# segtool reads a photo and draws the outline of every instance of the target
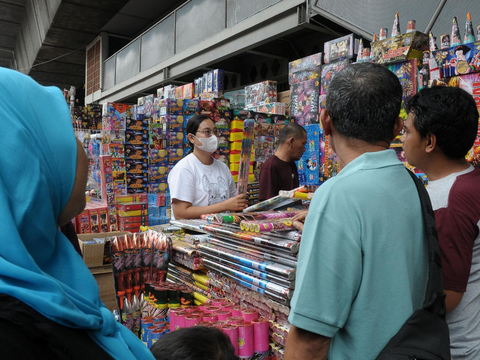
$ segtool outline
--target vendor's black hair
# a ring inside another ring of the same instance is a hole
[[[434,134],[436,138],[436,144],[445,156],[452,159],[459,159],[464,158],[473,145],[477,135],[479,114],[476,105],[475,101],[471,95],[464,90],[459,88],[436,86],[438,87],[425,88],[420,91],[407,102],[406,109],[409,114],[413,112],[414,116],[413,124],[423,139],[428,134]]]
[[[201,115],[196,115],[190,118],[188,121],[186,128],[186,131],[187,137],[190,133],[194,135],[197,133],[200,124],[205,120],[211,120],[213,121],[210,117],[206,115],[200,114]],[[190,145],[190,149],[188,153],[189,155],[192,151],[193,153],[194,146],[189,140],[188,143],[189,147]]]
[[[328,88],[326,98],[326,107],[334,127],[343,137],[362,140],[369,143],[374,143],[381,141],[392,142],[394,127],[400,112],[402,99],[402,87],[396,75],[385,67],[381,65],[370,63],[356,63],[346,67],[334,76]]]
[[[239,360],[235,355],[235,350],[229,337],[220,330],[212,327],[194,326],[195,327],[183,328],[170,332],[166,334],[153,344],[150,349],[156,360]]]
[[[301,126],[295,123],[289,123],[284,127],[280,130],[278,138],[278,145],[280,145],[286,142],[289,138],[293,137],[295,139],[302,139],[306,133],[306,130]]]

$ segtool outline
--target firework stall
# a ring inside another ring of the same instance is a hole
[[[295,276],[301,233],[293,228],[292,219],[301,209],[306,209],[316,188],[339,172],[337,160],[319,121],[330,82],[340,70],[354,62],[375,62],[383,65],[396,74],[402,84],[404,101],[425,86],[460,86],[473,96],[480,112],[480,26],[475,28],[468,14],[465,35],[461,36],[457,17],[453,21],[452,33],[441,35],[439,42],[432,33],[425,34],[415,29],[415,20],[401,21],[397,12],[391,34],[383,27],[371,42],[352,34],[325,42],[323,51],[289,63],[290,92],[278,94],[276,81],[264,81],[233,92],[224,92],[222,69],[211,70],[186,85],[161,87],[156,93],[139,98],[137,104],[106,103],[72,110],[73,124],[87,151],[90,163],[87,208],[74,221],[81,242],[85,260],[94,274],[103,275],[101,291],[104,300],[118,315],[119,320],[150,346],[168,331],[199,325],[218,327],[228,335],[241,359],[282,359],[290,325],[288,321],[290,299],[295,289]],[[205,214],[194,220],[172,220],[171,202],[167,178],[171,170],[187,153],[186,123],[195,114],[207,114],[215,123],[219,142],[213,157],[228,165],[239,192],[247,195],[249,206],[244,212]],[[289,122],[295,122],[305,128],[307,135],[306,151],[297,163],[300,187],[263,202],[258,202],[258,183],[261,165],[274,154],[279,132]],[[480,167],[480,135],[467,157],[475,167]],[[413,168],[405,161],[400,140],[396,139],[391,145],[408,168]],[[418,178],[428,181],[425,175],[416,170]],[[400,115],[406,120],[404,109]]]

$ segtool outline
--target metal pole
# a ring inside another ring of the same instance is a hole
[[[442,10],[447,1],[448,0],[441,0],[437,7],[437,8],[426,28],[424,33],[428,34],[428,33],[432,28]]]

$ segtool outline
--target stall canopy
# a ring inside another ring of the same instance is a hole
[[[424,33],[438,9],[441,10],[431,30],[437,39],[437,46],[441,34],[450,34],[454,16],[458,17],[459,26],[463,38],[467,13],[471,12],[474,28],[480,24],[480,11],[479,0],[421,0],[406,0],[402,1],[392,0],[334,0],[310,0],[312,15],[317,14],[329,19],[366,38],[372,40],[374,32],[378,35],[380,28],[387,28],[390,35],[395,13],[399,11],[401,31],[405,32],[408,20],[416,20],[416,29]]]

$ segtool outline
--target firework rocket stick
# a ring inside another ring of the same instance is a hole
[[[244,122],[244,127],[243,134],[241,156],[240,155],[239,173],[237,187],[237,195],[244,194],[246,195],[247,191],[248,180],[252,147],[254,136],[254,119],[246,119]]]

